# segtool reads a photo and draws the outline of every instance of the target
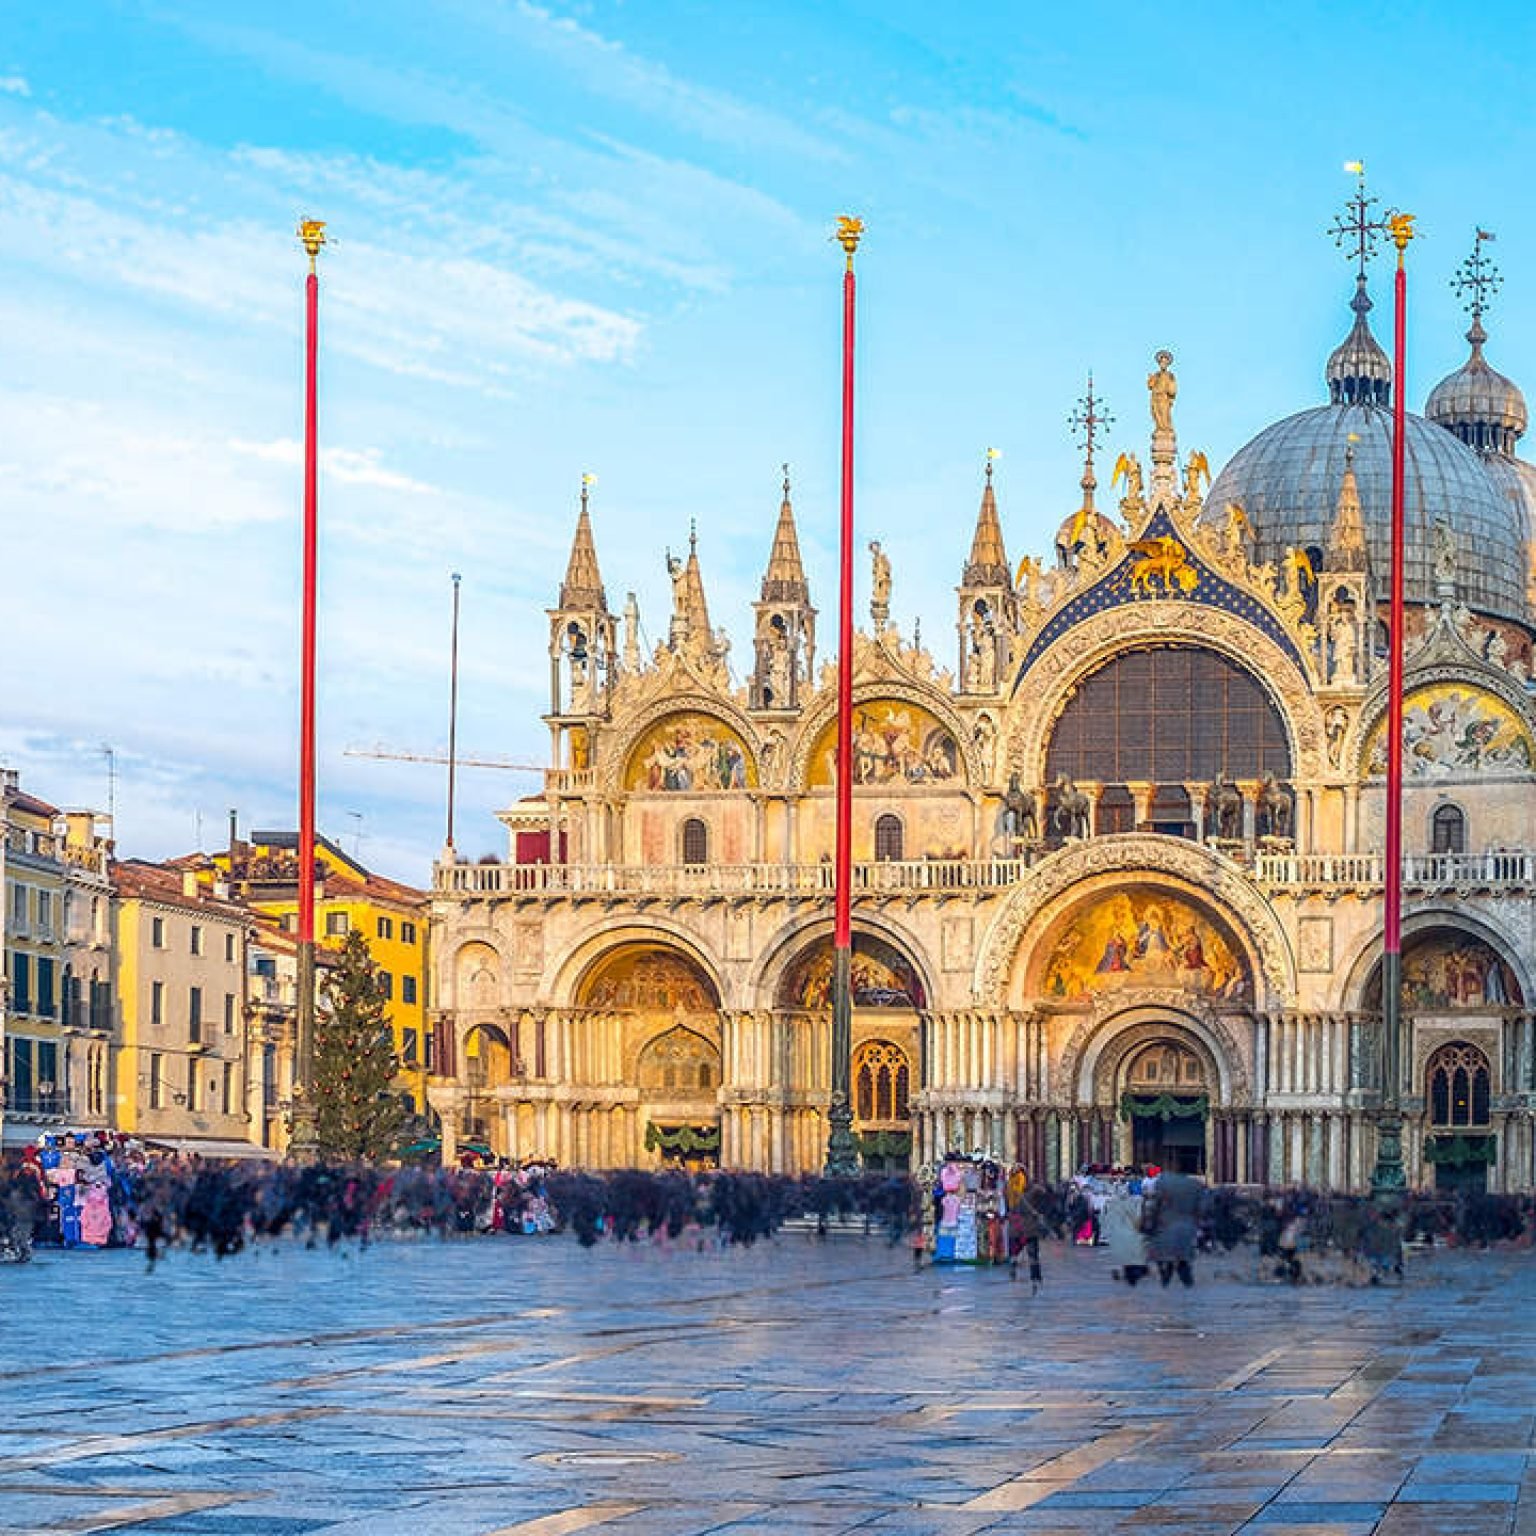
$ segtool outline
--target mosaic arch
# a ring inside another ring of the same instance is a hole
[[[754,757],[739,733],[717,717],[697,711],[668,714],[645,731],[630,751],[623,786],[630,791],[672,793],[720,791],[756,787],[758,780]]]
[[[1107,994],[1150,987],[1175,988],[1210,998],[1245,1000],[1251,996],[1250,980],[1240,946],[1201,907],[1161,887],[1132,885],[1097,894],[1064,914],[1040,945],[1032,985],[1035,994],[1051,1000],[1079,1002]]]
[[[1442,928],[1404,940],[1402,959],[1402,1005],[1407,1010],[1425,1012],[1521,1007],[1525,1001],[1513,970],[1491,946],[1480,938],[1452,929]],[[1381,1007],[1381,976],[1379,962],[1364,996],[1368,1011]]]
[[[964,783],[964,759],[952,732],[928,711],[905,700],[885,698],[856,702],[853,708],[853,741],[854,783],[862,785]],[[808,760],[807,783],[809,787],[829,787],[835,784],[837,725],[835,717],[818,734]]]
[[[721,1080],[720,1054],[712,1044],[694,1031],[678,1025],[649,1041],[641,1052],[637,1066],[638,1083],[641,1088],[659,1092],[671,1098],[701,1096],[712,1097]]]
[[[500,1002],[500,957],[492,946],[483,942],[476,941],[462,945],[455,959],[455,994],[459,1008],[466,1009],[493,1008]]]
[[[1412,690],[1404,701],[1404,774],[1410,781],[1529,770],[1536,766],[1536,750],[1527,727],[1510,705],[1492,693],[1463,684],[1443,682]],[[1372,730],[1365,753],[1366,772],[1375,776],[1385,775],[1387,748],[1385,717]]]
[[[719,999],[712,981],[695,962],[677,951],[663,946],[627,945],[601,958],[587,973],[577,990],[576,1003],[583,1007],[657,1013],[711,1013],[719,1008]]]
[[[924,1009],[927,1005],[924,987],[914,967],[894,946],[877,936],[855,931],[852,941],[851,974],[852,1003],[857,1008]],[[792,961],[783,974],[777,990],[776,1007],[812,1011],[830,1007],[833,966],[833,946],[829,937],[814,941]]]

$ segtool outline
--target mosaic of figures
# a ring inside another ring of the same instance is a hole
[[[1511,970],[1490,946],[1480,940],[1460,934],[1436,935],[1405,949],[1402,965],[1404,1006],[1415,1009],[1496,1007],[1521,1004],[1520,988]]]
[[[750,752],[738,734],[716,717],[700,713],[671,714],[648,730],[631,752],[625,786],[632,790],[683,792],[727,790],[755,787],[757,779]]]
[[[1530,770],[1536,763],[1536,756],[1528,731],[1508,704],[1490,693],[1449,684],[1440,684],[1412,691],[1404,704],[1404,773],[1407,778],[1429,778],[1499,770]],[[1367,772],[1382,776],[1386,770],[1387,743],[1384,720],[1373,732],[1367,758]]]
[[[850,977],[853,1006],[865,1008],[921,1009],[927,1006],[923,986],[913,967],[895,947],[876,937],[857,932],[853,937]],[[830,1007],[833,970],[833,949],[829,940],[812,945],[788,967],[779,985],[777,1007],[816,1010]]]
[[[670,950],[642,948],[626,948],[600,962],[583,982],[579,995],[581,1005],[594,1008],[626,1008],[655,1012],[709,1012],[719,1007],[715,991],[707,977],[686,957]]]
[[[1237,998],[1247,994],[1246,968],[1226,936],[1195,906],[1161,890],[1132,888],[1100,896],[1072,912],[1049,951],[1043,974],[1043,990],[1048,997],[1075,1001],[1109,989],[1140,986],[1175,986],[1211,996]]]
[[[962,774],[959,747],[950,731],[925,710],[898,700],[880,700],[856,704],[853,713],[853,737],[854,779],[855,784],[940,783],[956,780]],[[821,732],[811,756],[808,781],[812,786],[830,786],[835,783],[837,732],[835,720]]]

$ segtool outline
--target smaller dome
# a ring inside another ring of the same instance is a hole
[[[1479,452],[1513,455],[1516,442],[1528,426],[1528,413],[1523,394],[1514,382],[1489,366],[1482,353],[1487,336],[1478,318],[1466,335],[1473,351],[1466,363],[1435,386],[1427,399],[1424,416],[1451,431]]]
[[[1357,317],[1350,333],[1329,358],[1325,375],[1329,387],[1331,403],[1335,405],[1364,404],[1386,406],[1390,404],[1392,379],[1391,361],[1370,330],[1367,316],[1374,305],[1367,294],[1364,273],[1357,276],[1357,289],[1350,306]]]
[[[1055,536],[1055,547],[1063,562],[1091,542],[1100,550],[1119,530],[1111,519],[1091,506],[1086,506],[1080,510],[1069,515],[1060,525]]]

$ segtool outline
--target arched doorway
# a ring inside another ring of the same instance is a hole
[[[1131,1161],[1140,1167],[1157,1166],[1186,1174],[1206,1173],[1206,1129],[1212,1095],[1205,1065],[1198,1053],[1178,1040],[1164,1037],[1134,1049],[1125,1063],[1119,1103],[1120,1116],[1131,1126]]]
[[[461,1080],[464,1094],[455,1140],[459,1150],[487,1158],[506,1149],[497,1145],[498,1105],[502,1090],[510,1084],[518,1067],[511,1038],[500,1025],[481,1023],[471,1027],[464,1036]]]
[[[645,1136],[646,1150],[658,1153],[663,1161],[691,1168],[718,1167],[721,1141],[717,1103],[721,1074],[720,1052],[706,1038],[683,1025],[676,1025],[645,1043],[637,1064],[637,1082],[651,1110]]]
[[[1424,1087],[1426,1106],[1425,1158],[1434,1169],[1435,1188],[1440,1191],[1482,1193],[1487,1189],[1488,1167],[1494,1162],[1496,1149],[1491,1117],[1491,1069],[1487,1054],[1474,1043],[1459,1039],[1440,1046],[1426,1062]]]
[[[920,1014],[928,1005],[925,985],[915,966],[894,942],[866,930],[856,930],[852,937],[850,980],[853,1018],[850,1077],[854,1114],[854,1132],[864,1167],[870,1171],[898,1171],[908,1167],[912,1149],[911,1095],[917,1088],[915,1064],[919,1059]],[[833,958],[830,936],[821,936],[799,951],[781,973],[775,992],[776,1009],[809,1049],[830,1014]],[[805,1127],[802,1165],[820,1166],[827,1128],[817,1112],[814,1125]],[[806,1080],[825,1083],[825,1060],[804,1062]]]

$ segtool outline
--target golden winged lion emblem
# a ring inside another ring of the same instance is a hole
[[[1166,533],[1155,537],[1131,542],[1128,547],[1137,560],[1130,577],[1130,587],[1133,594],[1139,591],[1151,595],[1154,590],[1153,582],[1160,583],[1165,595],[1192,592],[1199,582],[1199,572],[1189,563],[1186,548],[1177,540]]]

